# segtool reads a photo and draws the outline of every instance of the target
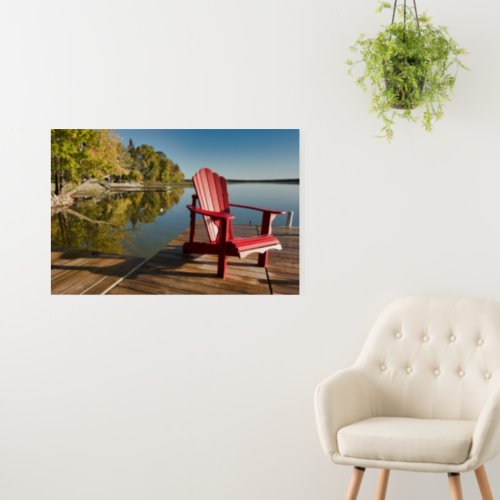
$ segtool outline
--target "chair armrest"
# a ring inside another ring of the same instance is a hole
[[[235,217],[232,213],[216,212],[210,211],[199,208],[192,205],[187,205],[187,208],[192,212],[207,216],[209,216],[218,219],[230,220],[234,218]]]
[[[483,464],[495,456],[500,453],[500,384],[489,396],[480,414],[474,431],[470,456],[478,458],[478,464]]]
[[[229,205],[233,207],[243,208],[246,209],[264,212],[268,212],[272,214],[278,214],[276,215],[284,214],[287,212],[286,211],[270,209],[244,205],[230,203]]]
[[[273,221],[277,215],[284,214],[286,213],[286,211],[276,210],[257,207],[238,204],[231,204],[230,202],[229,206],[235,207],[252,210],[261,211],[262,213],[262,217],[261,228],[260,232],[262,235],[266,234],[271,234],[272,232],[271,226]]]
[[[354,368],[349,368],[334,374],[319,384],[315,394],[315,408],[317,428],[324,451],[328,454],[338,453],[337,436],[338,429],[356,422],[374,416],[375,408],[373,400],[374,392],[370,379],[362,370]]]

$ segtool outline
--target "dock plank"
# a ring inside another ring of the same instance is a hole
[[[299,240],[299,228],[276,227],[273,232],[281,240],[283,251],[270,251],[268,269],[257,266],[257,254],[253,254],[244,259],[228,257],[228,270],[226,279],[221,279],[216,275],[217,263],[217,255],[187,255],[182,252],[182,246],[189,236],[189,230],[185,231],[167,244],[150,259],[121,255],[105,254],[88,251],[54,248],[51,255],[52,267],[52,294],[65,294],[156,295],[205,294],[228,295],[241,294],[265,295],[272,294],[299,294],[300,289]],[[235,236],[242,237],[254,236],[260,232],[257,225],[234,225]],[[198,232],[201,236],[206,233],[203,226],[203,222],[199,220]]]
[[[189,230],[183,232],[138,269],[110,290],[109,294],[151,293],[160,294],[257,294],[261,295],[276,294],[299,294],[299,229],[279,227],[273,232],[281,240],[283,251],[271,251],[267,270],[257,266],[257,254],[251,255],[245,259],[234,257],[228,257],[227,277],[223,280],[216,275],[217,255],[185,255],[182,251],[182,246],[189,236]],[[256,225],[234,225],[235,236],[240,237],[254,236],[260,232]],[[200,235],[205,233],[201,220],[198,227]]]
[[[97,294],[110,287],[145,259],[123,255],[106,254],[81,250],[70,249],[66,251],[56,250],[52,252],[51,281],[51,293],[55,295],[62,294],[74,295],[85,294]],[[105,283],[106,287],[102,288]]]

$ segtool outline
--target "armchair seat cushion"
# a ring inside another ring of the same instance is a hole
[[[360,421],[342,428],[338,431],[337,435],[339,454],[346,457],[399,462],[420,462],[446,464],[461,464],[467,460],[472,442],[472,437],[476,422],[471,420],[446,420],[391,417],[377,417]]]

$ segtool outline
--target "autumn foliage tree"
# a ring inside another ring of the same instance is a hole
[[[117,181],[131,181],[175,183],[184,180],[184,175],[179,166],[170,159],[161,151],[156,151],[151,145],[141,145],[136,148],[131,140],[126,148],[117,134],[111,130],[99,129],[52,129],[51,134],[51,175],[55,188],[55,193],[60,194],[67,183],[80,183],[90,179]]]
[[[77,181],[82,175],[81,170],[88,156],[88,148],[86,147],[93,135],[93,130],[67,129],[51,129],[51,171],[52,181],[55,186],[55,193],[60,194],[64,185],[68,182]]]
[[[134,169],[139,172],[143,181],[173,183],[184,180],[184,175],[178,165],[169,158],[162,151],[155,151],[153,147],[149,145],[141,145],[134,149],[132,153],[134,161]],[[128,148],[130,152],[133,146],[132,142]]]
[[[83,166],[87,177],[100,179],[107,178],[118,178],[127,177],[130,167],[130,158],[118,135],[110,130],[96,130],[92,140],[88,145],[88,156]]]

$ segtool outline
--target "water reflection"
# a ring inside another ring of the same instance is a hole
[[[119,193],[99,199],[83,201],[52,216],[52,247],[78,248],[109,253],[127,254],[142,257],[150,257],[188,228],[189,214],[186,205],[191,203],[192,187],[173,189],[167,192],[145,192]],[[299,226],[299,186],[283,184],[249,184],[229,184],[230,200],[235,203],[295,211],[294,225]],[[261,213],[235,208],[235,224],[261,224]],[[274,222],[274,226],[284,225],[287,217],[281,214]]]
[[[98,200],[88,200],[80,202],[68,209],[64,209],[53,215],[51,223],[51,240],[53,246],[69,248],[78,248],[110,253],[132,253],[126,250],[131,247],[137,236],[137,232],[143,224],[151,224],[156,222],[157,218],[165,216],[170,209],[179,203],[184,193],[184,188],[174,188],[168,191],[152,192],[118,193]],[[137,252],[146,256],[151,252]]]

